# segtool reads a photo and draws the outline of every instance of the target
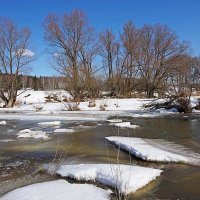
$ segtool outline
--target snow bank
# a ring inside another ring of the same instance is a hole
[[[44,139],[49,139],[49,137],[46,133],[46,132],[38,130],[34,131],[33,131],[29,129],[25,129],[18,132],[20,133],[16,134],[18,135],[18,138],[28,138],[41,139],[39,138]]]
[[[45,97],[55,95],[57,96],[59,100],[63,100],[65,98],[71,98],[71,94],[70,96],[69,92],[62,90],[46,91],[40,91],[28,90],[26,91],[20,90],[19,89],[18,94],[21,94],[17,97],[17,101],[21,102],[25,104],[43,103],[45,103],[46,99]]]
[[[158,139],[143,139],[139,138],[119,137],[114,136],[112,137],[106,137],[106,140],[112,143],[129,152],[133,155],[144,160],[148,161],[169,162],[178,162],[190,164],[195,165],[200,165],[200,155],[190,151],[182,146],[162,140]]]
[[[61,124],[61,122],[59,121],[50,121],[48,122],[42,122],[38,123],[38,125],[43,126],[57,126]]]
[[[53,112],[66,110],[66,109],[63,103],[47,103],[43,106],[42,111],[49,111]]]
[[[10,192],[0,198],[0,200],[81,200],[106,200],[110,199],[109,196],[111,192],[110,191],[95,187],[95,186],[87,184],[71,184],[64,180],[55,180],[57,181],[52,181],[48,182],[40,183],[35,184],[20,188]]]
[[[6,125],[6,121],[0,121],[0,125]]]
[[[157,169],[143,167],[127,165],[107,164],[81,164],[77,165],[61,165],[60,167],[55,170],[55,168],[53,165],[47,165],[43,167],[50,173],[54,172],[55,171],[55,173],[60,175],[63,177],[68,177],[73,178],[77,180],[92,181],[97,181],[101,183],[112,187],[117,189],[120,193],[127,194],[134,192],[139,189],[143,187],[160,175],[162,171]]]
[[[137,125],[131,125],[130,122],[121,122],[123,123],[118,123],[114,124],[115,126],[123,128],[130,128],[135,129],[141,127]]]

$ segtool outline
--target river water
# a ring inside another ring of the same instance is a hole
[[[117,135],[124,136],[145,138],[154,139],[162,139],[182,145],[200,154],[200,118],[196,115],[173,115],[164,117],[150,118],[121,118],[125,121],[129,121],[133,124],[139,125],[140,129],[119,129],[106,122],[98,122],[72,121],[62,121],[60,128],[82,127],[79,131],[72,133],[55,134],[53,131],[56,127],[42,127],[38,125],[38,121],[31,121],[13,120],[7,121],[7,125],[0,125],[0,195],[19,187],[34,183],[57,179],[58,177],[48,175],[40,170],[40,166],[45,163],[54,163],[58,162],[71,164],[78,163],[118,163],[117,156],[118,149],[105,142],[105,137]],[[161,176],[147,186],[131,195],[128,199],[187,199],[196,200],[200,199],[200,192],[199,188],[200,182],[200,167],[183,164],[165,163],[146,162],[129,155],[125,151],[120,151],[120,157],[119,162],[123,164],[136,164],[142,166],[152,167],[165,170]],[[25,128],[40,129],[47,132],[51,139],[47,140],[23,139],[17,139],[16,133]]]

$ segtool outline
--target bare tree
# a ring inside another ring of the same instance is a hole
[[[50,51],[54,59],[54,63],[52,67],[62,74],[67,77],[68,83],[68,88],[70,88],[71,93],[74,98],[81,98],[80,96],[82,93],[83,87],[82,87],[81,70],[81,66],[83,62],[82,58],[83,52],[83,51],[87,51],[88,47],[94,42],[94,29],[88,25],[86,17],[84,13],[78,10],[76,10],[69,14],[65,14],[62,18],[56,15],[48,15],[45,21],[45,38],[48,43],[50,47]]]
[[[140,78],[142,81],[148,98],[153,96],[155,91],[163,90],[163,85],[170,75],[173,75],[176,71],[182,67],[182,62],[183,56],[187,54],[188,47],[186,43],[181,43],[178,39],[175,33],[174,33],[166,26],[162,25],[158,25],[152,26],[146,25],[140,29],[140,39],[139,52],[140,56],[138,58],[137,62],[140,73]]]
[[[99,38],[100,38],[99,51],[100,56],[103,58],[103,64],[107,75],[108,81],[108,87],[107,87],[111,92],[115,92],[116,88],[116,86],[114,82],[114,78],[115,72],[117,66],[116,65],[117,57],[119,53],[119,43],[116,41],[115,36],[112,31],[108,29],[102,32],[101,31]]]
[[[137,66],[136,59],[139,55],[138,54],[138,31],[134,26],[132,22],[129,22],[125,24],[123,28],[123,33],[121,34],[122,50],[122,59],[121,63],[120,72],[123,76],[124,83],[123,84],[123,90],[121,90],[121,93],[124,95],[128,94],[131,95],[131,93],[137,84],[136,83],[137,76],[138,70]]]
[[[14,22],[9,19],[0,19],[0,73],[2,74],[1,79],[0,93],[0,97],[5,103],[5,107],[13,107],[15,102],[16,102],[17,92],[20,88],[20,75],[26,72],[30,69],[29,65],[34,59],[34,55],[29,49],[29,44],[31,32],[28,28],[21,28],[21,29],[16,26]]]

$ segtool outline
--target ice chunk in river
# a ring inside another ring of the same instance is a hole
[[[18,138],[28,138],[41,139],[39,138],[45,139],[49,139],[48,134],[47,136],[46,132],[39,130],[35,130],[35,131],[28,129],[23,129],[25,130],[21,130],[17,135],[18,135]]]
[[[121,123],[122,121],[122,119],[109,119],[111,120],[106,120],[107,122],[114,123]]]
[[[144,139],[140,138],[120,137],[113,136],[111,137],[106,137],[106,140],[116,145],[120,148],[129,152],[133,155],[144,160],[148,161],[169,162],[178,162],[190,164],[195,165],[200,165],[200,155],[190,151],[182,146],[174,143],[158,139]]]
[[[44,167],[49,173],[53,173],[61,175],[63,177],[68,177],[73,178],[77,180],[92,181],[96,181],[101,183],[112,187],[117,189],[121,193],[127,194],[135,191],[143,187],[153,180],[161,174],[162,170],[137,166],[126,165],[118,164],[75,164],[71,165],[62,165],[58,167],[54,165],[44,165]]]
[[[55,128],[54,133],[73,133],[79,131],[71,128],[67,129],[62,128],[64,129],[56,129]]]
[[[16,189],[8,193],[2,197],[1,196],[0,200],[81,200],[110,200],[109,196],[111,192],[110,190],[105,190],[94,186],[89,184],[71,184],[64,180],[56,180],[54,181],[39,183]]]
[[[6,125],[6,121],[0,121],[0,125]]]
[[[57,126],[61,124],[61,122],[59,121],[49,121],[47,122],[42,122],[38,123],[38,125],[43,126]]]
[[[116,123],[115,126],[123,128],[130,128],[135,129],[141,127],[137,125],[131,125],[130,122],[123,122],[121,123]]]

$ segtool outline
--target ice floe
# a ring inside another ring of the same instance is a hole
[[[106,140],[116,145],[120,148],[125,150],[129,152],[133,155],[137,157],[147,161],[168,162],[177,162],[190,164],[195,165],[199,165],[200,167],[200,155],[191,151],[180,145],[174,143],[159,139],[145,139],[139,138],[121,137],[114,136],[110,137],[106,137]]]
[[[38,125],[43,126],[57,126],[61,124],[61,122],[59,121],[49,121],[47,122],[42,122],[38,123]]]
[[[78,130],[67,128],[69,129],[63,129],[65,128],[61,129],[56,129],[55,128],[54,133],[73,133],[78,131]]]
[[[122,128],[130,128],[135,129],[141,127],[137,125],[131,125],[130,122],[123,122],[114,124],[116,126]]]
[[[0,142],[11,142],[15,140],[12,139],[4,139],[0,140]]]
[[[0,121],[0,125],[6,125],[7,124],[6,121]]]
[[[46,132],[39,130],[35,130],[26,129],[19,131],[20,132],[16,135],[18,135],[18,138],[27,138],[42,139],[49,139],[49,137],[46,133]]]
[[[90,184],[71,184],[64,180],[56,180],[54,181],[46,182],[34,184],[14,190],[1,197],[0,200],[81,200],[110,200],[109,196],[111,192],[110,190],[106,190],[99,188],[96,187]]]
[[[109,119],[111,120],[106,120],[107,122],[112,123],[121,123],[122,121],[122,119]]]
[[[72,165],[63,165],[59,166],[51,165],[44,165],[44,167],[49,173],[53,173],[61,175],[63,177],[68,177],[73,178],[77,180],[92,181],[96,181],[101,183],[112,187],[117,189],[120,193],[127,194],[134,192],[139,189],[143,187],[160,175],[162,171],[157,169],[143,167],[127,165],[117,164],[74,164]]]

